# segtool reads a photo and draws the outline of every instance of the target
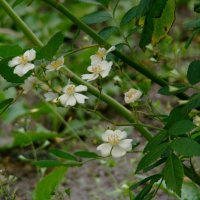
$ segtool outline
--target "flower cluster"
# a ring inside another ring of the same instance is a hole
[[[9,61],[8,65],[14,69],[14,73],[21,77],[28,73],[30,71],[32,71],[32,75],[27,78],[22,86],[25,93],[29,92],[34,88],[39,85],[41,89],[45,91],[44,96],[46,101],[50,102],[59,103],[65,107],[70,106],[74,106],[78,103],[79,104],[84,104],[88,97],[80,93],[88,91],[86,85],[75,85],[69,81],[63,88],[54,89],[51,85],[51,80],[46,79],[46,75],[52,72],[59,72],[54,74],[62,75],[59,71],[65,66],[64,61],[64,57],[60,57],[50,62],[45,66],[45,70],[43,70],[45,77],[38,77],[36,71],[36,67],[33,62],[36,57],[36,51],[33,49],[26,51],[23,55],[15,57]],[[101,144],[97,148],[101,153],[102,156],[107,156],[111,155],[114,157],[119,157],[124,156],[127,152],[132,150],[132,139],[126,139],[127,135],[126,131],[116,130],[106,130],[102,137],[102,138],[105,143]],[[104,48],[99,48],[95,55],[90,56],[91,64],[87,69],[90,73],[81,75],[83,80],[92,81],[100,77],[104,78],[108,76],[112,66],[114,62],[110,61],[107,61],[106,58],[109,53],[115,50],[114,45],[111,48],[107,50]],[[141,91],[132,88],[125,93],[124,101],[128,104],[133,103],[139,99],[142,95]]]
[[[113,64],[113,62],[111,61],[108,62],[106,59],[107,54],[115,50],[115,47],[113,46],[108,50],[107,50],[104,48],[99,48],[95,55],[93,55],[90,57],[91,61],[91,65],[87,68],[88,72],[91,72],[88,74],[83,74],[82,77],[83,80],[92,81],[98,78],[98,77],[102,77],[103,78],[107,77],[110,71]]]

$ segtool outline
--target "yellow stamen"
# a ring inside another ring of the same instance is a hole
[[[55,69],[59,68],[62,64],[63,66],[63,61],[59,59],[58,60],[51,62],[51,66]]]
[[[20,64],[24,65],[28,63],[28,57],[26,56],[22,56],[20,60]]]
[[[118,135],[115,134],[111,134],[108,138],[108,142],[112,145],[117,145],[118,144],[120,140]]]
[[[75,92],[75,85],[71,84],[72,85],[68,85],[66,89],[66,93],[70,95],[74,94]]]
[[[95,74],[99,74],[103,71],[100,65],[96,65],[98,66],[93,66],[91,71]]]

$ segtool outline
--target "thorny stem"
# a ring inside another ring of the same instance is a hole
[[[108,44],[91,29],[90,28],[90,27],[86,25],[74,16],[71,12],[61,5],[60,4],[56,4],[53,0],[42,0],[56,8],[70,19],[89,35],[93,38],[99,43],[104,44],[105,47],[108,48],[111,46]],[[20,18],[9,5],[5,0],[0,0],[0,4],[3,8],[18,25],[20,25],[20,26],[26,37],[30,39],[33,43],[41,47],[43,46],[42,42],[39,40],[29,28]],[[125,56],[118,51],[115,51],[115,55],[131,66],[157,83],[162,86],[164,86],[169,85],[164,80],[158,77],[130,59]],[[129,110],[128,110],[116,101],[107,95],[106,94],[102,94],[102,100],[104,101],[114,108],[121,108],[116,111],[121,114],[129,121],[134,122]],[[78,83],[82,84],[86,84],[87,87],[88,85],[89,90],[93,95],[98,96],[99,96],[98,90],[94,87],[81,79],[67,68],[66,68],[69,73],[73,76],[73,80]],[[199,185],[200,185],[200,177],[196,174],[189,168],[184,165],[184,171],[186,176],[187,176],[193,181]],[[136,127],[141,133],[148,141],[152,138],[151,134],[145,129],[144,128]],[[188,97],[183,94],[180,94],[179,97],[185,99]]]
[[[0,0],[0,5],[6,12],[16,23],[21,29],[27,38],[35,45],[42,47],[43,44],[42,43],[32,31],[24,22],[15,12],[5,0]]]

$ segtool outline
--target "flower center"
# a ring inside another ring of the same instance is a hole
[[[22,56],[20,60],[20,64],[24,65],[28,63],[28,57],[26,56]]]
[[[102,58],[106,55],[106,50],[98,50],[98,52],[96,54],[97,57]]]
[[[51,61],[51,66],[55,69],[59,68],[63,63],[62,60],[57,60],[52,62]]]
[[[115,134],[111,134],[108,138],[108,142],[112,145],[117,145],[118,144],[120,140],[118,135]]]
[[[71,85],[73,84],[69,85],[66,89],[66,93],[70,95],[74,94],[75,92],[75,85]]]
[[[92,72],[95,74],[99,74],[103,71],[100,65],[96,65],[98,66],[93,66],[92,68]]]
[[[136,91],[130,91],[130,92],[125,95],[130,99],[136,94]]]

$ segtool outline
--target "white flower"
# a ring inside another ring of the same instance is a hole
[[[31,76],[27,78],[24,82],[21,87],[23,88],[25,94],[26,93],[27,93],[33,89],[34,87],[39,81],[35,76]]]
[[[193,123],[197,126],[200,126],[200,118],[197,114],[193,119]]]
[[[47,65],[46,69],[47,67],[47,71],[53,71],[58,70],[62,67],[64,66],[64,57],[62,57],[64,56],[60,57],[56,60],[52,61],[49,65]]]
[[[95,55],[90,56],[91,62],[92,65],[100,62],[101,61],[106,59],[107,54],[115,50],[116,49],[115,46],[113,46],[107,50],[104,48],[99,48]]]
[[[59,99],[62,105],[66,107],[67,106],[73,106],[77,103],[82,104],[84,104],[86,99],[88,99],[88,97],[79,93],[80,92],[87,91],[87,87],[83,85],[76,86],[72,84],[70,84],[68,85],[63,88],[63,92],[64,94],[59,97]]]
[[[82,79],[89,81],[90,81],[97,79],[100,75],[103,78],[105,78],[109,73],[111,69],[112,64],[113,64],[112,62],[108,62],[104,60],[97,63],[94,63],[86,69],[92,74],[84,74],[82,75]]]
[[[44,96],[46,101],[50,101],[55,102],[57,101],[58,95],[57,93],[53,92],[50,91],[50,92],[45,93]]]
[[[35,66],[34,64],[30,63],[30,62],[34,60],[36,56],[36,53],[34,49],[30,49],[32,50],[28,50],[21,56],[14,57],[13,59],[8,62],[8,66],[11,67],[15,67],[14,72],[16,74],[21,77],[29,71],[33,69]]]
[[[121,157],[125,155],[126,153],[127,152],[132,150],[132,139],[124,139],[127,137],[127,133],[124,131],[118,130],[112,131],[114,130],[106,130],[104,134],[102,136],[102,140],[107,143],[104,143],[102,144],[97,147],[97,150],[101,152],[101,155],[105,157],[110,155],[110,154],[114,157]]]
[[[130,88],[132,89],[128,89],[130,90],[124,94],[126,96],[124,97],[125,103],[129,104],[134,102],[139,99],[142,95],[142,92],[133,88]]]

